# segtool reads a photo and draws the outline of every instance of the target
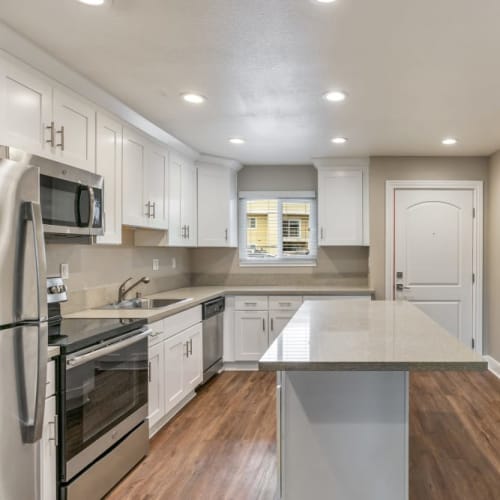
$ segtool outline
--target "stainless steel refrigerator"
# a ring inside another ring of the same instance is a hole
[[[34,500],[40,497],[39,458],[39,443],[42,433],[47,366],[47,350],[48,338],[46,284],[46,262],[42,220],[40,205],[39,168],[7,159],[0,159],[0,500]]]

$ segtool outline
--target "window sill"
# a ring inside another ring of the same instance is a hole
[[[317,267],[317,260],[307,260],[309,261],[288,262],[284,261],[272,262],[262,262],[244,261],[240,261],[239,266],[242,267],[258,267],[262,268],[285,267]]]

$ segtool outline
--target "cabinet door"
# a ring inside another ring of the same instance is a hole
[[[123,224],[132,226],[147,227],[148,223],[147,210],[143,201],[143,182],[144,176],[146,151],[145,140],[142,136],[124,128],[123,135],[123,183],[122,202]]]
[[[184,333],[180,333],[168,339],[163,343],[165,360],[165,413],[167,413],[181,401],[185,395],[185,389],[183,369],[184,369],[185,358],[187,358],[188,348],[188,344]]]
[[[296,311],[269,311],[269,344],[271,344],[280,334],[290,320],[294,315]]]
[[[57,160],[95,173],[95,147],[96,137],[95,133],[96,115],[96,109],[77,95],[58,88],[54,88],[53,95],[53,117],[56,129],[55,138],[56,145],[55,149]]]
[[[320,170],[318,176],[319,244],[325,246],[332,245],[347,246],[364,244],[364,220],[363,169],[354,168],[345,170],[337,169]]]
[[[0,70],[0,144],[15,147],[24,151],[42,156],[51,157],[53,153],[50,144],[50,128],[52,117],[52,88],[49,82],[32,70],[15,65],[1,59]]]
[[[170,155],[169,169],[168,192],[168,201],[169,211],[168,215],[169,219],[169,243],[173,246],[183,246],[185,243],[185,231],[181,222],[181,201],[182,163],[179,157],[174,154]]]
[[[97,116],[96,143],[96,173],[104,177],[104,236],[97,236],[97,243],[102,244],[122,244],[122,126],[119,122],[109,118],[99,112]]]
[[[163,342],[149,348],[149,371],[148,400],[148,417],[150,430],[164,415],[165,413],[165,368],[164,357],[165,355]]]
[[[231,192],[232,184],[233,171],[227,168],[207,165],[200,165],[198,168],[198,247],[224,247],[231,246],[234,233],[232,226],[233,222],[231,204],[234,197]]]
[[[188,345],[188,357],[184,359],[184,379],[186,392],[188,393],[194,390],[201,384],[203,375],[202,324],[200,323],[190,328],[185,332]]]
[[[56,396],[52,396],[46,400],[42,438],[40,442],[40,460],[41,496],[41,500],[55,500],[57,497],[57,472],[56,468],[57,452],[57,431],[56,408]]]
[[[197,168],[189,161],[185,161],[182,166],[181,193],[181,217],[182,225],[186,225],[186,236],[184,246],[191,247],[197,246]]]
[[[268,347],[268,315],[267,311],[235,311],[235,357],[236,361],[258,361]]]
[[[149,203],[150,216],[149,222],[152,227],[159,229],[168,229],[168,212],[166,187],[167,187],[166,177],[168,174],[168,153],[161,148],[155,145],[151,145],[148,149],[146,158],[144,184],[144,194],[143,199],[145,204]]]

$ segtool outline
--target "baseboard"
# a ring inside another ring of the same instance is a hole
[[[258,371],[258,363],[256,362],[225,362],[224,365],[223,370],[226,371]]]
[[[483,357],[485,361],[487,361],[488,365],[488,369],[499,378],[500,378],[500,362],[488,355],[484,355]]]

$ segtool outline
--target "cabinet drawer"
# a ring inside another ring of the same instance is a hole
[[[165,339],[165,329],[164,320],[160,320],[149,325],[152,331],[150,335],[148,340],[149,342],[149,346],[153,346]]]
[[[202,321],[202,311],[201,306],[197,306],[190,309],[166,318],[163,321],[164,325],[165,335],[161,338],[165,339],[177,334]]]
[[[235,296],[235,310],[268,310],[268,296]]]
[[[46,393],[46,398],[48,398],[54,395],[56,391],[56,386],[55,365],[55,361],[49,361],[47,367]]]
[[[298,309],[302,304],[302,296],[269,296],[269,310],[283,310],[294,311]]]

